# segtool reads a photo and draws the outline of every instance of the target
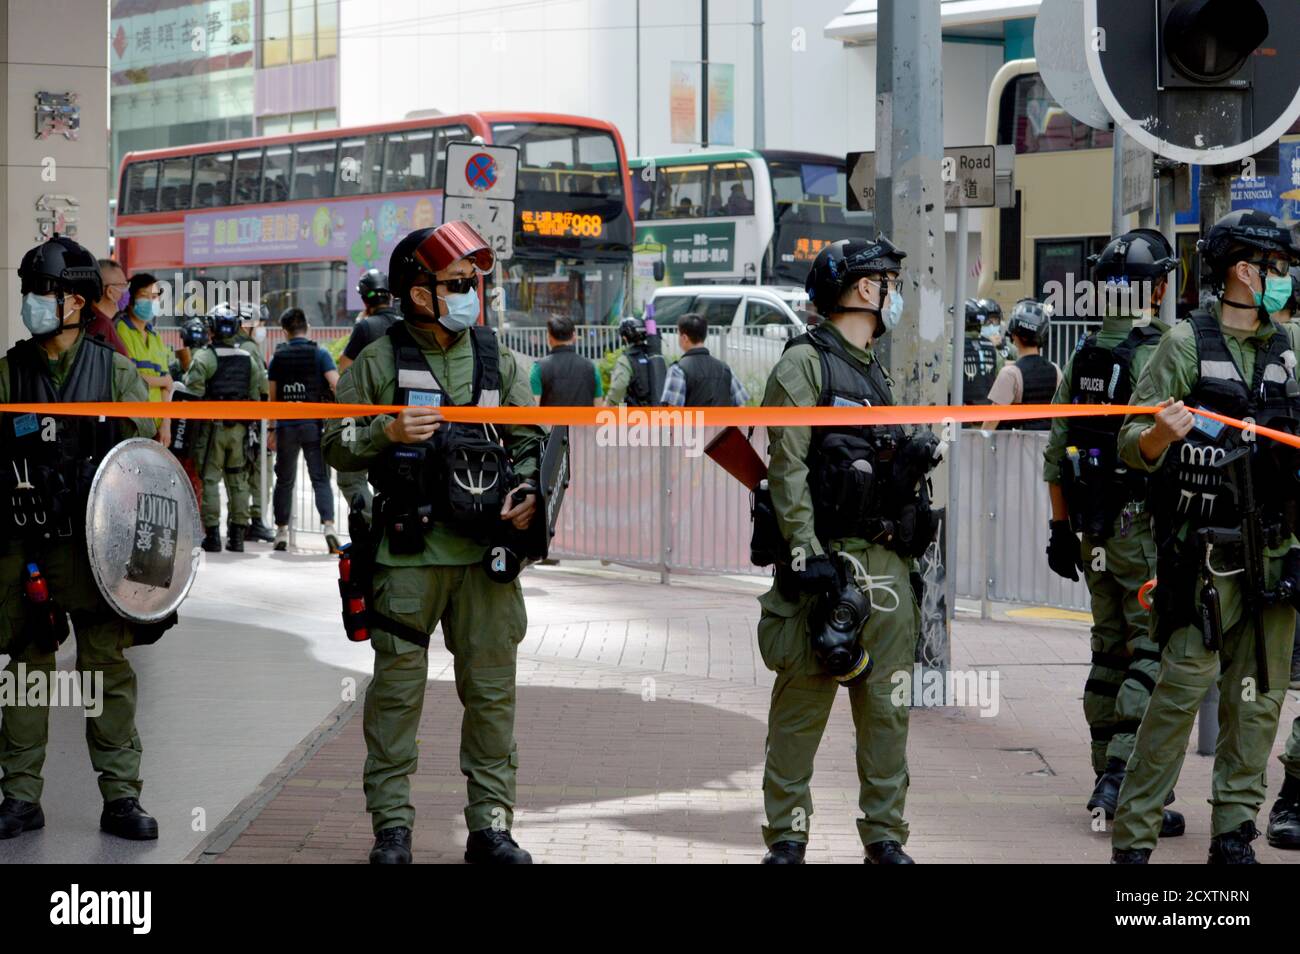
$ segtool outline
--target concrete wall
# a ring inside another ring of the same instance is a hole
[[[5,313],[0,325],[0,337],[5,348],[26,334],[20,320],[17,267],[24,253],[39,242],[36,203],[41,194],[71,193],[80,202],[76,239],[97,255],[106,254],[108,242],[108,141],[107,4],[89,0],[6,0],[0,6],[0,95],[3,136],[0,148],[0,219],[5,225],[0,255]],[[77,92],[81,107],[79,140],[67,140],[59,133],[42,140],[35,139],[36,92]],[[77,25],[78,29],[54,29],[51,24]]]

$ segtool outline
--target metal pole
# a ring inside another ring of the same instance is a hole
[[[956,319],[966,297],[966,284],[969,226],[969,210],[964,207],[956,209],[956,240],[954,290],[953,297],[952,359],[950,404],[961,407],[964,397],[964,353],[965,347],[964,322]],[[957,595],[956,570],[958,559],[958,527],[961,426],[954,424],[948,453],[949,465],[945,574],[948,620],[955,620]]]
[[[706,148],[709,143],[708,133],[709,111],[708,58],[708,0],[701,0],[701,79],[702,101],[703,105],[701,113],[701,145]]]
[[[1126,216],[1123,212],[1123,134],[1122,129],[1117,122],[1114,126],[1113,139],[1112,221],[1111,232],[1112,236],[1118,236],[1125,232]]]
[[[670,448],[658,447],[660,491],[659,497],[661,510],[660,561],[660,582],[665,585],[670,584],[672,543],[673,538],[672,527],[672,508],[673,504],[670,480],[671,466],[669,458]]]
[[[635,80],[636,102],[635,134],[637,154],[642,154],[641,145],[641,26],[640,22],[641,0],[636,0],[635,39],[635,62],[636,76]]]
[[[268,421],[264,419],[260,421],[259,462],[259,501],[261,509],[264,515],[267,509],[268,481],[268,452],[267,448],[268,430]]]
[[[944,190],[941,174],[943,157],[942,46],[939,0],[881,0],[878,13],[876,131],[876,228],[909,254],[903,273],[905,307],[900,326],[885,337],[881,355],[895,384],[899,404],[941,406],[948,398],[950,384],[932,369],[945,367],[949,328],[945,325],[946,245]],[[950,621],[933,610],[938,600],[926,600],[932,611],[923,613],[917,659],[924,667],[944,671],[949,657]],[[923,585],[944,592],[944,554],[922,560]],[[937,497],[944,500],[953,467],[951,459],[939,471],[935,480]]]
[[[1162,171],[1159,177],[1157,198],[1158,206],[1159,228],[1177,255],[1175,180],[1176,170],[1171,168]],[[1161,306],[1160,317],[1165,323],[1172,326],[1175,320],[1178,291],[1179,271],[1174,271],[1169,275],[1170,286],[1167,290]]]
[[[988,620],[992,618],[991,593],[994,586],[993,572],[996,550],[997,509],[995,503],[989,503],[984,511],[984,520],[982,529],[985,539],[985,554],[981,608],[981,619]],[[999,486],[999,474],[998,441],[990,434],[987,438],[988,455],[986,459],[991,465],[991,478],[986,468],[982,489],[986,500],[995,501],[998,497],[990,490]]]
[[[765,112],[762,1],[754,0],[754,72],[753,76],[754,98],[754,150],[765,148]]]

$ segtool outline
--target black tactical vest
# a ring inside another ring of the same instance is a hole
[[[33,414],[5,414],[0,425],[0,506],[6,509],[5,531],[30,541],[41,542],[70,536],[82,528],[90,485],[102,459],[121,437],[117,420],[88,417],[51,417]],[[11,403],[102,402],[113,401],[113,348],[83,334],[68,375],[61,387],[55,388],[45,351],[31,339],[18,342],[7,352]],[[53,421],[55,440],[48,440],[47,421]]]
[[[1030,355],[1018,359],[1015,364],[1022,376],[1022,395],[1020,404],[1051,404],[1057,385],[1057,368],[1052,362],[1040,355]],[[1040,430],[1049,430],[1051,426],[1050,417],[1018,421],[1006,421],[1003,426],[1009,429]]]
[[[318,344],[304,339],[295,339],[277,346],[273,359],[276,372],[276,381],[279,391],[279,400],[287,402],[320,402],[325,399],[327,388],[324,378],[319,369],[318,358]]]
[[[996,378],[998,351],[992,343],[981,338],[966,337],[965,341],[964,366],[963,403],[969,405],[989,404],[988,395]]]
[[[233,344],[223,344],[213,343],[206,346],[215,353],[217,360],[217,368],[207,383],[205,393],[207,399],[224,401],[249,399],[249,387],[252,376],[252,355]]]
[[[685,405],[690,407],[719,406],[733,406],[731,391],[731,370],[726,364],[710,355],[705,347],[699,346],[686,351],[678,362],[685,379]]]
[[[645,343],[627,346],[625,353],[631,365],[632,372],[624,402],[630,406],[661,406],[667,368],[663,355],[653,353]]]
[[[595,369],[592,362],[577,353],[573,344],[557,345],[539,362],[542,390],[540,401],[541,406],[592,406],[596,397]]]

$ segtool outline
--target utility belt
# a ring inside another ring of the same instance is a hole
[[[1105,540],[1112,536],[1116,520],[1127,514],[1131,517],[1144,511],[1148,488],[1146,475],[1126,468],[1118,463],[1113,448],[1086,448],[1070,445],[1061,466],[1061,487],[1066,498],[1072,529],[1096,540]]]
[[[393,554],[415,554],[424,551],[426,536],[438,522],[447,526],[454,532],[487,545],[499,531],[500,515],[507,496],[515,483],[513,465],[504,446],[488,437],[482,426],[445,422],[432,440],[419,444],[402,444],[389,449],[382,464],[371,473],[371,483],[376,486],[375,516]]]

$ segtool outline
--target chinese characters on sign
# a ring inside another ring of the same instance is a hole
[[[831,244],[830,239],[800,238],[795,243],[793,255],[795,261],[811,263],[822,249]]]
[[[175,563],[176,534],[179,527],[177,502],[170,498],[155,494],[140,492],[137,496],[135,515],[135,532],[126,575],[128,580],[162,588],[170,587]]]
[[[72,92],[56,93],[45,91],[36,92],[35,122],[36,138],[43,140],[56,133],[62,134],[66,139],[75,140],[79,139],[80,108],[77,103],[78,95]]]
[[[36,201],[37,241],[48,241],[55,232],[73,239],[77,235],[79,214],[79,202],[74,195],[67,194],[42,194]]]
[[[603,233],[603,221],[599,215],[568,212],[562,212],[523,210],[520,215],[523,232],[544,237],[600,237]]]

